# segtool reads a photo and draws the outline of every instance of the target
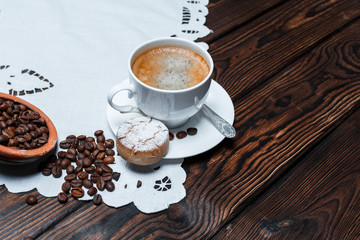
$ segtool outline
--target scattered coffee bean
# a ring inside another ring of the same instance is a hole
[[[84,196],[84,190],[80,187],[73,187],[71,190],[71,195],[76,198],[80,198]]]
[[[29,195],[28,197],[27,195],[26,202],[28,205],[33,205],[37,203],[38,202],[37,198],[33,195]]]
[[[62,170],[60,166],[58,165],[54,165],[51,170],[52,174],[55,178],[57,178],[61,177],[62,173]]]
[[[82,172],[78,172],[77,175],[78,178],[84,180],[82,179],[87,179],[88,177],[88,173],[85,171],[80,171]]]
[[[187,135],[188,134],[184,131],[180,131],[176,133],[176,137],[179,139],[182,139],[186,137]]]
[[[71,184],[68,182],[64,182],[62,185],[62,191],[66,193],[70,193],[69,192],[71,188]]]
[[[88,195],[91,196],[95,195],[97,193],[97,189],[94,187],[90,187],[88,191],[87,192]]]
[[[70,174],[74,173],[75,167],[73,165],[69,165],[66,169],[66,173],[69,174]]]
[[[112,173],[105,173],[102,175],[102,179],[103,178],[105,182],[113,180],[112,179]]]
[[[105,144],[107,148],[114,148],[114,140],[110,139],[106,139],[108,140],[105,140]]]
[[[171,132],[169,132],[169,141],[172,141],[174,138],[174,134]]]
[[[103,159],[104,163],[109,164],[110,164],[114,163],[115,159],[113,156],[108,156]]]
[[[67,175],[64,177],[64,179],[65,181],[70,182],[76,179],[77,175],[76,177],[76,174],[72,173]]]
[[[80,188],[81,188],[83,184],[82,185],[82,180],[80,179],[75,179],[70,182],[70,183],[73,188],[77,187]]]
[[[93,137],[69,135],[66,139],[60,142],[60,147],[67,150],[59,151],[57,155],[49,158],[47,162],[41,164],[41,170],[45,176],[53,174],[54,177],[60,177],[62,169],[66,169],[65,181],[62,185],[61,192],[58,196],[59,202],[66,202],[68,197],[66,193],[70,193],[74,198],[80,198],[85,194],[83,189],[88,189],[87,193],[90,197],[96,195],[97,202],[102,202],[102,196],[97,194],[98,190],[102,191],[105,189],[110,192],[115,190],[115,184],[111,181],[119,181],[120,173],[113,172],[113,169],[107,164],[112,164],[115,160],[114,156],[116,152],[111,148],[114,148],[114,140],[105,138],[102,130],[97,130],[95,135],[96,139]],[[33,129],[37,133],[31,133],[35,136],[36,134],[40,137],[47,138],[47,132],[45,128],[37,127],[37,132],[33,123],[34,126],[30,125],[25,125],[25,134],[18,135],[27,138],[32,135],[26,129]],[[23,131],[15,128],[7,130],[19,133]]]
[[[101,177],[98,181],[97,179],[96,185],[98,190],[103,191],[105,188],[105,182]]]
[[[95,194],[93,198],[93,203],[96,205],[100,205],[102,202],[102,198],[100,194]]]
[[[103,134],[103,130],[98,130],[96,131],[95,131],[94,135],[97,136],[98,136]]]
[[[116,172],[113,172],[112,174],[112,178],[116,181],[118,181],[120,177],[120,173]]]
[[[101,168],[103,171],[104,172],[111,173],[113,170],[111,167],[105,164],[103,164],[102,163]]]
[[[110,192],[114,191],[115,187],[114,183],[110,181],[107,181],[105,184],[106,191],[107,190]]]
[[[112,149],[107,149],[105,152],[106,155],[109,156],[114,156],[115,155],[115,151]]]
[[[64,159],[60,162],[60,165],[62,169],[66,169],[71,163],[69,159],[66,158]]]
[[[191,137],[192,136],[197,134],[197,128],[188,128],[187,131],[187,135],[188,133]]]
[[[46,176],[47,176],[51,175],[51,171],[52,173],[51,169],[47,168],[45,168],[42,170],[42,174]]]
[[[59,202],[62,203],[66,203],[68,199],[68,197],[66,193],[62,192],[60,192],[57,196]]]
[[[88,189],[91,189],[89,188],[93,187],[93,185],[92,181],[88,179],[84,179],[83,182],[83,186]]]

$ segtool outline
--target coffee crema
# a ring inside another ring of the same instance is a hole
[[[132,67],[132,71],[139,80],[148,85],[157,88],[167,90],[176,90],[185,89],[196,85],[203,81],[209,73],[210,70],[208,65],[201,55],[185,48],[172,46],[168,46],[166,47],[160,47],[151,49],[138,56],[134,61]]]

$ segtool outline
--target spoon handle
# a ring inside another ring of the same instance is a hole
[[[214,125],[219,131],[222,134],[226,137],[229,138],[233,138],[236,134],[236,132],[233,126],[228,122],[221,117],[206,105],[204,104],[202,107],[203,112],[208,116],[213,123]]]

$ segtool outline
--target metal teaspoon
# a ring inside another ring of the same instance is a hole
[[[233,126],[228,122],[221,117],[211,109],[205,104],[203,104],[202,109],[203,111],[210,119],[219,132],[228,138],[233,138],[236,134],[236,132]]]

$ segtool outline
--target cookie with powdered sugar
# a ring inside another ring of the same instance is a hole
[[[127,161],[139,165],[148,165],[153,164],[159,161],[168,153],[169,147],[169,130],[162,122],[148,117],[137,117],[126,121],[118,128],[116,142],[117,150],[120,156]]]

